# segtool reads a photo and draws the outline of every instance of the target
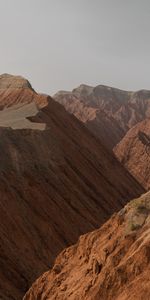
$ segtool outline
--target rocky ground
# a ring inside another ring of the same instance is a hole
[[[143,195],[139,198],[132,201],[123,208],[120,212],[115,214],[99,229],[91,233],[81,236],[77,244],[65,250],[58,256],[52,269],[39,278],[33,285],[23,300],[45,299],[56,300],[64,300],[68,299],[73,300],[107,300],[131,300],[150,299],[150,210],[150,192]]]
[[[120,142],[114,149],[114,152],[116,156],[120,161],[129,171],[143,186],[145,188],[148,190],[150,189],[150,175],[149,177],[150,171],[150,138],[149,140],[150,134],[150,119],[145,119],[145,120],[139,123],[131,129],[129,130],[125,136]],[[141,134],[146,134],[147,138],[143,139],[139,138]]]

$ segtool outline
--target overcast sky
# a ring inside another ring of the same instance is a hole
[[[150,89],[150,0],[0,0],[0,73],[18,74],[27,77],[37,91],[52,94],[61,89],[65,90],[69,90],[83,83],[91,85],[104,84],[128,90],[135,90],[145,88]]]

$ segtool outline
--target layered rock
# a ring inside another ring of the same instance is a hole
[[[78,119],[85,123],[85,124],[101,141],[105,146],[112,149],[123,137],[128,130],[136,124],[141,121],[150,116],[150,91],[143,90],[136,92],[129,92],[101,85],[95,87],[85,86],[87,85],[82,85],[70,92],[61,91],[54,95],[54,99],[63,105],[70,113],[75,115]]]
[[[66,112],[62,106],[49,97],[39,95],[28,85],[22,88],[12,84],[8,86],[3,81],[3,91],[0,95],[1,107],[12,106],[1,113],[0,144],[0,217],[1,221],[0,232],[1,239],[0,252],[0,298],[4,300],[14,299],[19,300],[23,296],[34,280],[51,266],[57,254],[65,247],[76,242],[79,236],[98,227],[115,211],[120,209],[129,199],[142,193],[143,189],[121,165],[112,154],[103,147],[99,140],[95,138],[81,122]],[[35,111],[35,104],[31,106],[27,103],[39,103],[39,98],[43,106],[46,98],[47,105],[40,109],[36,106],[37,111]],[[28,128],[23,126],[28,119],[30,124]],[[42,124],[46,124],[42,131],[38,129]],[[13,119],[18,124],[15,128]]]
[[[130,172],[146,189],[150,189],[150,119],[146,119],[138,124],[128,131],[124,138],[121,141],[114,149],[115,154],[120,161]],[[143,135],[143,140],[142,138]],[[145,136],[145,141],[144,139]]]
[[[34,102],[36,102],[40,108],[48,104],[48,96],[41,95],[36,93],[33,89],[29,81],[24,78],[20,76],[15,76],[7,74],[4,74],[0,76],[0,110],[10,107],[14,105],[27,104]]]
[[[11,89],[28,89],[28,88],[32,90],[33,90],[33,89],[29,81],[23,77],[22,76],[18,76],[12,75],[6,73],[1,75],[0,76],[0,90]]]
[[[57,299],[62,300],[68,299],[73,300],[81,299],[82,300],[125,300],[150,299],[150,281],[149,277],[150,271],[150,193],[148,193],[132,201],[118,213],[113,215],[110,220],[99,229],[91,233],[81,236],[77,244],[66,249],[58,256],[52,269],[40,277],[33,285],[24,298],[24,300],[44,299],[51,300]]]

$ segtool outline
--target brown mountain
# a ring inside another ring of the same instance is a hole
[[[117,157],[121,162],[146,189],[150,189],[150,119],[146,119],[138,124],[128,131],[124,138],[121,141],[114,149],[114,151]]]
[[[0,232],[1,241],[0,246],[0,298],[4,300],[14,299],[19,300],[23,296],[34,280],[49,268],[57,254],[64,248],[77,240],[80,234],[93,230],[105,221],[114,211],[118,210],[130,199],[142,193],[143,189],[121,165],[112,154],[103,147],[99,140],[94,137],[83,124],[73,116],[66,112],[62,106],[51,98],[36,94],[27,81],[6,75],[2,75],[3,79],[0,85],[2,89],[0,99],[1,107],[9,106],[9,108],[0,112],[0,208],[0,217],[1,221]],[[42,106],[47,103],[42,109],[38,109],[39,98]]]
[[[70,300],[121,300],[133,300],[150,299],[150,209],[150,192],[137,199],[133,200],[118,213],[113,215],[110,220],[99,229],[91,233],[81,236],[77,244],[65,250],[58,256],[52,269],[37,280],[24,298],[24,300],[31,300],[38,299],[42,300],[46,299],[52,300],[56,299],[63,300],[69,299]]]
[[[136,92],[129,92],[101,85],[95,87],[91,87],[86,85],[82,85],[70,92],[61,91],[54,95],[54,99],[63,105],[70,113],[75,115],[78,119],[85,123],[85,124],[96,136],[100,138],[101,142],[107,147],[112,149],[123,137],[128,130],[136,124],[141,121],[150,116],[150,91],[143,90]]]
[[[24,78],[20,76],[15,76],[8,74],[2,74],[4,75],[0,75],[0,111],[4,108],[10,107],[14,105],[21,104],[28,104],[32,102],[36,102],[40,107],[42,107],[46,105],[48,101],[47,99],[48,97],[46,96],[37,94],[33,89],[29,81]]]

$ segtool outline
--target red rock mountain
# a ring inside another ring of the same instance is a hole
[[[0,298],[4,300],[20,300],[35,279],[48,270],[57,254],[65,247],[76,242],[80,235],[99,227],[113,212],[120,209],[129,199],[141,194],[144,190],[121,165],[111,153],[105,149],[98,139],[94,137],[84,125],[73,116],[66,112],[62,106],[51,98],[37,94],[26,80],[8,75],[2,75],[0,81],[0,98],[1,108],[10,107],[0,112],[0,208],[0,218],[1,222],[0,231],[1,242],[0,247]],[[39,98],[42,109],[38,110]]]
[[[123,137],[128,130],[136,124],[141,121],[150,116],[150,91],[143,90],[136,92],[128,92],[113,88],[101,85],[95,87],[91,87],[86,85],[82,85],[70,92],[61,91],[54,95],[54,99],[63,105],[66,109],[68,111],[73,114],[87,126],[96,136],[100,138],[101,142],[107,147],[112,149]]]
[[[150,189],[150,119],[146,119],[138,124],[128,131],[124,138],[121,141],[114,149],[114,151],[117,157],[121,162],[131,173],[146,189]],[[143,135],[143,140],[142,138]]]
[[[58,256],[52,269],[40,277],[33,285],[23,300],[33,300],[37,299],[44,300],[67,300],[65,299],[74,300],[133,300],[150,299],[150,193],[148,193],[132,201],[123,209],[118,213],[113,215],[110,220],[99,229],[91,233],[81,236],[77,244],[65,250]]]
[[[0,75],[0,107],[1,111],[4,108],[10,107],[17,104],[28,104],[32,102],[36,102],[41,108],[47,104],[47,96],[40,95],[35,92],[32,87],[28,80],[27,80],[20,76],[15,76],[7,74],[2,74],[4,75]]]

